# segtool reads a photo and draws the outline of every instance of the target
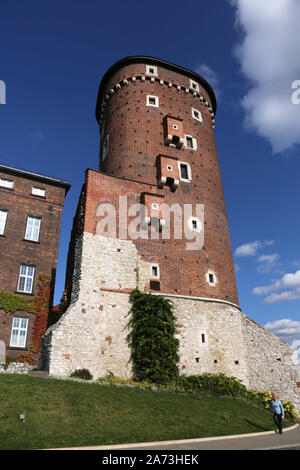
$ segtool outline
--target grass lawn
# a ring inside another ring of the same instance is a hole
[[[218,397],[201,397],[194,395],[184,395],[97,384],[10,374],[0,374],[0,449],[36,449],[62,447],[116,444],[164,440],[171,440],[256,432],[275,429],[271,414],[240,400]],[[25,422],[20,421],[19,415],[25,412]]]

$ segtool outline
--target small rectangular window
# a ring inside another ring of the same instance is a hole
[[[32,190],[31,194],[36,196],[45,197],[45,194],[46,190],[42,188],[34,187],[32,187]]]
[[[27,220],[27,224],[25,234],[25,239],[28,240],[37,242],[39,239],[40,228],[41,220],[40,218],[36,218],[28,216]]]
[[[217,280],[216,275],[212,272],[207,272],[206,275],[206,280],[210,286],[216,286],[217,282]]]
[[[158,210],[159,207],[157,203],[152,203],[151,205],[152,209],[157,210]]]
[[[25,265],[21,265],[19,275],[18,286],[17,290],[20,292],[28,293],[32,293],[33,287],[33,282],[35,269],[33,266]]]
[[[152,266],[152,275],[153,277],[157,277],[158,273],[158,269],[157,266]]]
[[[200,122],[202,122],[202,117],[201,112],[193,108],[192,109],[192,117],[199,121]]]
[[[199,91],[199,84],[196,82],[190,79],[190,88],[194,89],[195,91]]]
[[[11,180],[6,179],[4,178],[0,178],[0,186],[8,189],[13,189],[13,185],[15,183]]]
[[[159,279],[160,275],[159,274],[159,266],[156,264],[152,264],[151,267],[151,278],[154,278]]]
[[[104,161],[107,156],[109,149],[109,135],[107,135],[104,141],[103,146],[102,157],[102,161]]]
[[[195,138],[190,135],[184,135],[184,144],[185,148],[192,150],[197,150],[197,142],[196,138]]]
[[[26,342],[28,323],[28,318],[17,317],[13,317],[13,321],[12,326],[10,342],[10,347],[20,347],[24,348],[26,346]]]
[[[146,74],[148,75],[152,75],[157,76],[157,67],[155,66],[150,65],[146,65]]]
[[[182,179],[188,179],[188,168],[187,164],[185,164],[181,163],[180,166],[180,175]]]
[[[0,210],[0,235],[4,235],[6,223],[7,217],[7,211]]]
[[[156,96],[147,95],[147,99],[146,103],[148,107],[149,106],[158,107],[159,106],[158,103],[158,97]]]
[[[201,334],[201,337],[202,343],[205,343],[205,334]]]

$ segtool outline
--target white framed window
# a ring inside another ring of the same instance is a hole
[[[192,215],[188,220],[188,225],[191,231],[201,232],[202,226],[201,220],[196,217],[192,217]]]
[[[153,278],[158,279],[160,278],[160,274],[159,265],[157,264],[152,264],[151,267],[151,272],[150,277]]]
[[[41,220],[42,219],[29,216],[28,215],[25,235],[25,239],[28,240],[37,242],[39,239]]]
[[[31,194],[36,196],[45,197],[46,190],[43,188],[36,187],[32,187],[32,191]]]
[[[168,171],[172,171],[172,166],[171,165],[167,165],[167,169]]]
[[[7,217],[7,212],[8,211],[0,210],[0,235],[4,235],[6,223]]]
[[[26,342],[28,325],[28,318],[18,317],[13,317],[12,327],[11,334],[10,343],[10,347],[19,347],[23,348],[26,346]]]
[[[179,167],[179,171],[180,179],[185,182],[190,182],[192,179],[191,168],[189,164],[188,163],[179,161],[178,163]]]
[[[196,138],[191,137],[193,136],[188,135],[184,135],[184,144],[185,148],[192,150],[197,150],[197,142]]]
[[[158,210],[159,206],[158,203],[151,203],[151,208],[154,210]]]
[[[207,283],[211,286],[215,286],[217,282],[217,279],[215,273],[212,271],[208,271],[206,274],[206,279]]]
[[[109,148],[109,135],[108,133],[105,139],[103,144],[102,161],[104,161],[108,154]]]
[[[23,264],[20,267],[20,268],[17,291],[20,292],[28,293],[32,293],[33,287],[33,283],[35,268],[31,266]]]
[[[13,189],[13,187],[14,181],[12,180],[7,179],[3,178],[0,177],[0,186],[5,188],[12,189]]]
[[[192,88],[194,90],[199,92],[199,84],[191,79],[190,80],[190,88]]]
[[[146,65],[146,74],[149,75],[157,76],[158,75],[157,71],[157,67],[152,65]]]
[[[179,129],[178,124],[173,124],[172,126],[173,130],[178,130]]]
[[[200,122],[202,122],[202,116],[200,111],[196,109],[192,108],[192,117]]]
[[[146,105],[148,106],[159,107],[159,101],[157,96],[147,95],[146,100]]]

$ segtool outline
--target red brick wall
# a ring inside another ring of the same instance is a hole
[[[37,294],[39,277],[42,273],[51,279],[51,288],[50,303],[52,299],[55,278],[61,223],[61,219],[66,187],[19,173],[13,173],[0,168],[0,177],[14,181],[13,189],[0,188],[0,209],[8,212],[4,235],[0,235],[0,250],[1,254],[0,273],[0,291],[17,293],[20,265],[23,264],[35,266],[35,273],[32,294],[20,294],[29,298]],[[0,339],[4,341],[8,348],[7,352],[8,356],[15,356],[23,350],[9,348],[12,318],[19,315],[28,317],[29,321],[26,348],[26,352],[30,341],[35,315],[24,312],[18,312],[14,314],[7,314],[0,310]],[[38,242],[24,240],[28,215],[41,218],[40,234]],[[46,189],[45,197],[35,196],[31,194],[33,186]]]
[[[14,180],[13,190],[0,187],[0,209],[8,211],[4,236],[0,236],[1,263],[0,268],[0,290],[5,291],[15,292],[17,288],[20,264],[30,264],[36,266],[33,294],[36,292],[38,277],[42,273],[52,277],[52,272],[56,267],[62,214],[65,192],[65,188],[35,181],[24,177],[8,174],[0,170],[0,177]],[[41,224],[39,242],[34,242],[24,240],[27,219],[28,215],[41,218]],[[31,195],[32,186],[42,187],[46,189],[46,198]]]
[[[128,196],[128,204],[140,202],[140,194],[145,191],[163,195],[167,204],[193,204],[194,211],[197,204],[204,204],[204,247],[196,251],[185,250],[186,240],[138,240],[134,241],[143,259],[160,265],[161,291],[167,293],[223,299],[238,304],[234,268],[222,184],[213,127],[210,98],[206,90],[199,85],[199,91],[208,105],[203,104],[192,92],[186,93],[185,88],[190,89],[190,80],[189,75],[173,71],[162,65],[158,65],[158,75],[153,82],[149,77],[142,81],[139,77],[146,76],[146,64],[130,64],[116,71],[108,80],[104,95],[108,96],[104,112],[103,139],[109,134],[109,152],[101,168],[108,176],[92,171],[88,172],[85,230],[95,233],[97,221],[95,215],[96,207],[100,202],[117,203],[119,195]],[[175,158],[190,165],[193,179],[189,182],[180,181],[176,190],[168,186],[158,188],[157,157],[163,155]],[[165,144],[164,120],[166,116],[172,116],[180,120],[182,127],[181,133],[191,136],[197,140],[197,151],[191,150],[184,147],[178,148]],[[205,275],[208,270],[214,271],[217,277],[217,286],[211,286],[207,283]],[[158,96],[159,107],[146,106],[146,95]],[[202,123],[195,119],[192,115],[192,107],[202,113]],[[123,79],[128,79],[128,83],[119,87],[111,94],[110,89]],[[135,81],[131,82],[131,77],[138,77]],[[173,83],[171,87],[164,82]],[[184,88],[177,90],[177,85]],[[159,80],[164,80],[163,86]]]

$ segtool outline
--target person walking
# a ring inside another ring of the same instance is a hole
[[[270,403],[270,409],[273,414],[274,423],[275,423],[278,428],[279,432],[279,434],[282,434],[282,421],[284,418],[284,410],[283,406],[281,402],[276,394],[273,394],[273,398]]]

